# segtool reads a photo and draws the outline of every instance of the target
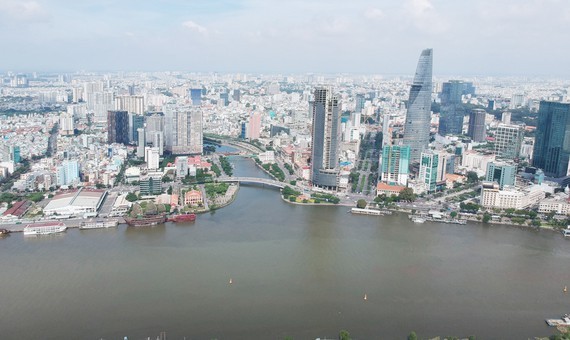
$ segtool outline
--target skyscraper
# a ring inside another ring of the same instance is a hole
[[[444,82],[442,87],[441,98],[441,108],[439,126],[439,134],[443,136],[450,134],[461,134],[463,126],[463,119],[465,115],[465,111],[462,106],[462,97],[465,87],[465,83],[457,80],[451,80],[448,82]]]
[[[470,114],[468,134],[474,142],[481,142],[485,141],[486,137],[486,130],[485,123],[486,111],[481,109],[473,109]]]
[[[427,148],[429,143],[429,138],[430,124],[432,81],[432,74],[433,54],[432,49],[424,49],[421,54],[418,63],[412,86],[411,86],[404,130],[404,145],[409,145],[411,149],[411,162],[416,162],[420,160],[421,152]]]
[[[548,176],[557,177],[562,177],[567,175],[570,155],[570,103],[565,103],[545,101],[541,101],[538,113],[538,122],[536,132],[536,137],[533,154],[533,166],[543,169],[544,173]]]
[[[190,100],[191,98],[192,105],[196,106],[200,106],[201,105],[202,93],[202,89],[198,88],[194,88],[189,90]]]
[[[512,159],[520,157],[520,152],[524,136],[524,132],[522,126],[517,125],[499,124],[496,131],[495,136],[495,151],[498,157],[508,159]]]
[[[192,107],[174,107],[171,105],[164,106],[165,120],[165,149],[171,153],[176,155],[183,154],[201,154],[203,150],[202,114],[200,108]]]
[[[497,182],[502,191],[505,185],[511,186],[515,186],[516,176],[516,171],[517,167],[514,165],[501,163],[490,162],[487,164],[486,175],[485,180],[489,182]]]
[[[380,160],[381,177],[381,181],[391,185],[397,185],[406,186],[408,183],[409,168],[410,148],[409,146],[403,146],[393,145],[395,146],[385,145],[382,150],[382,156]]]
[[[127,111],[107,111],[107,124],[108,144],[116,143],[129,144],[129,119]]]
[[[338,162],[340,142],[340,110],[338,98],[332,95],[331,89],[321,87],[314,90],[314,101],[310,102],[310,113],[312,117],[311,173],[310,174],[312,185],[329,189],[336,190],[338,186],[338,175],[339,173]]]
[[[419,171],[419,178],[424,187],[427,192],[431,193],[436,191],[438,183],[442,183],[445,179],[446,168],[446,164],[447,160],[444,154],[429,151],[431,152],[421,152],[421,159]]]
[[[129,113],[129,138],[130,142],[137,142],[138,140],[138,129],[144,127],[144,116],[133,113]]]

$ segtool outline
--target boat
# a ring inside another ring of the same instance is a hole
[[[141,217],[124,217],[126,223],[130,226],[138,227],[147,226],[151,226],[159,224],[163,224],[166,220],[166,216],[163,214],[159,214],[161,215],[153,215]]]
[[[68,228],[63,222],[45,222],[43,223],[33,224],[29,224],[25,226],[23,231],[24,235],[45,235],[63,232]]]
[[[367,294],[364,294],[364,299],[366,302],[367,298]]]
[[[416,217],[412,217],[412,221],[415,223],[423,223],[427,220],[423,218],[418,216],[414,216]]]
[[[6,229],[0,229],[0,237],[6,236],[9,235],[10,231]]]
[[[562,230],[563,236],[566,237],[570,237],[570,226],[566,227],[568,228]]]
[[[195,221],[196,217],[196,214],[192,213],[180,213],[182,214],[178,214],[171,216],[172,217],[168,218],[168,221],[173,222],[188,222]]]
[[[565,314],[561,319],[547,319],[545,320],[548,325],[553,327],[564,326],[570,326],[570,316],[569,314]]]
[[[97,220],[93,221],[93,220],[82,222],[79,228],[80,229],[82,230],[89,229],[110,228],[115,227],[118,225],[118,220],[112,219],[110,220]]]
[[[233,284],[233,281],[230,277],[229,282],[229,284]]]

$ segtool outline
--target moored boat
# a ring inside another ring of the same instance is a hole
[[[66,225],[62,222],[44,222],[46,223],[29,224],[25,227],[23,231],[24,235],[44,235],[58,233],[65,231],[67,229]]]
[[[151,226],[159,224],[163,224],[166,220],[166,216],[163,214],[159,214],[161,215],[154,215],[139,217],[126,217],[124,218],[126,223],[130,226],[138,227],[147,226]]]
[[[110,228],[115,227],[118,225],[118,220],[113,219],[109,220],[100,220],[92,221],[94,220],[82,222],[80,227],[78,228],[83,230],[88,229],[89,229]]]
[[[181,213],[183,214],[178,214],[171,216],[168,220],[168,221],[173,222],[188,222],[195,221],[196,217],[196,214],[192,213]]]
[[[560,319],[547,319],[545,320],[548,325],[553,327],[562,326],[570,326],[570,315],[566,314]]]

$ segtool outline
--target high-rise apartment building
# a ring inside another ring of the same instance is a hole
[[[120,111],[128,111],[129,113],[133,113],[139,115],[143,115],[145,110],[144,100],[144,96],[116,96],[115,99],[115,110]]]
[[[361,113],[363,111],[365,103],[365,98],[364,94],[357,94],[355,98],[355,112]]]
[[[127,111],[107,111],[107,124],[108,144],[116,143],[129,144],[129,119]]]
[[[144,126],[137,129],[138,140],[137,138],[137,157],[141,158],[145,157],[146,137]]]
[[[246,138],[252,140],[260,138],[262,114],[258,112],[254,112],[256,113],[251,114],[248,121],[246,129]]]
[[[392,185],[397,185],[406,186],[408,183],[410,156],[410,146],[387,145],[382,148],[382,155],[380,161],[381,177],[380,181]]]
[[[79,165],[77,161],[73,160],[65,160],[57,169],[57,184],[61,186],[65,186],[74,184],[79,181]]]
[[[321,187],[326,189],[335,190],[338,188],[340,136],[340,123],[341,115],[338,97],[332,95],[331,89],[319,87],[314,90],[314,100],[310,102],[310,113],[312,117],[311,165],[310,172],[311,181],[313,186]]]
[[[165,149],[174,155],[191,154],[201,154],[203,150],[202,112],[198,107],[178,107],[170,105],[166,105],[164,109],[165,119]]]
[[[442,86],[441,99],[441,108],[439,124],[439,134],[443,136],[450,134],[461,134],[463,127],[463,120],[465,115],[465,111],[462,104],[462,97],[466,84],[458,80],[451,80],[448,82],[444,82]]]
[[[73,115],[67,112],[63,112],[60,116],[59,122],[60,134],[64,136],[70,136],[74,135],[74,120]]]
[[[495,133],[495,152],[499,158],[510,159],[518,158],[520,156],[520,152],[522,144],[524,137],[524,131],[522,126],[517,125],[499,124]]]
[[[485,180],[488,182],[497,182],[501,190],[503,190],[505,186],[514,186],[516,179],[516,166],[511,164],[500,163],[492,162],[487,163],[486,176]]]
[[[558,177],[562,177],[567,175],[570,155],[570,103],[566,103],[547,101],[541,101],[538,113],[538,122],[536,132],[536,136],[533,153],[533,166],[542,169],[547,176]]]
[[[421,53],[412,85],[410,91],[404,131],[403,145],[409,145],[411,150],[411,162],[418,162],[420,159],[421,152],[428,148],[431,116],[432,69],[433,59],[433,53],[432,49],[425,49]]]
[[[486,124],[485,126],[486,111],[482,109],[473,109],[470,114],[468,134],[474,142],[484,142],[486,139]]]

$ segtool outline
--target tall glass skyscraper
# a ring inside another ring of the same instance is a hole
[[[463,120],[465,115],[465,111],[462,106],[462,96],[466,86],[464,82],[457,80],[451,80],[448,82],[444,82],[442,87],[441,98],[441,108],[439,124],[439,134],[443,136],[450,134],[462,134]]]
[[[332,190],[336,190],[338,186],[339,164],[338,160],[339,156],[340,142],[340,124],[341,117],[339,101],[337,97],[332,95],[331,89],[325,88],[316,88],[314,91],[314,101],[310,101],[310,113],[312,116],[312,140],[311,163],[311,179],[312,185]]]
[[[570,103],[566,103],[545,101],[541,101],[539,106],[537,127],[533,155],[533,166],[543,169],[544,173],[548,176],[557,177],[567,176],[570,154]]]
[[[405,125],[404,130],[404,145],[409,145],[411,150],[411,162],[418,162],[422,151],[428,148],[431,116],[430,117],[431,107],[432,77],[433,54],[432,49],[424,49],[420,56],[412,86],[411,86]]]

